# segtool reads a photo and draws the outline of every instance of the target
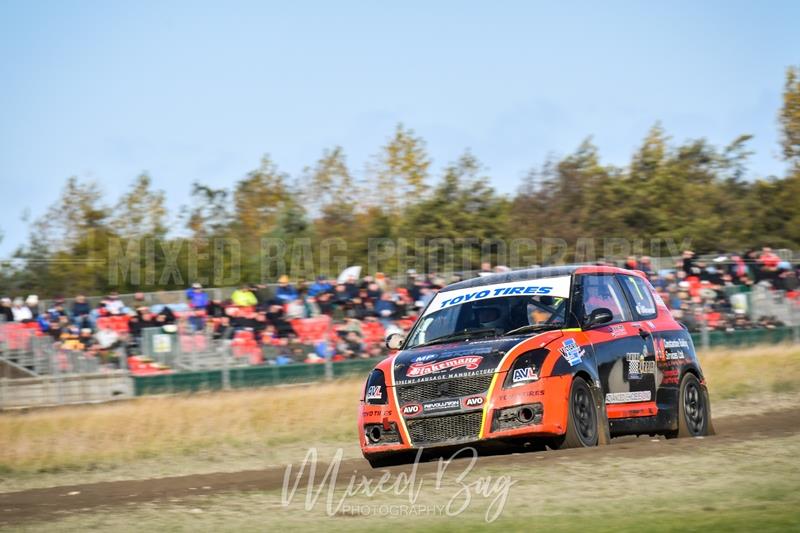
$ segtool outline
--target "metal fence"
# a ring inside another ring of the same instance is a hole
[[[87,357],[82,354],[66,354],[57,350],[43,350],[37,369],[49,372],[35,377],[21,362],[10,364],[7,358],[0,358],[0,409],[108,401],[143,395],[222,390],[316,382],[348,376],[365,376],[379,359],[365,359],[309,364],[300,363],[281,365],[250,365],[237,360],[230,342],[221,341],[214,343],[214,350],[205,354],[207,361],[204,370],[158,372],[151,375],[136,375],[124,368],[115,370],[101,364],[96,367],[84,367]],[[777,328],[733,331],[717,331],[692,334],[697,348],[740,347],[792,342],[800,343],[797,327]],[[183,354],[174,353],[173,364],[180,368]]]

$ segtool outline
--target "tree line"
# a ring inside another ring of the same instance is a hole
[[[282,273],[279,268],[264,271],[264,243],[301,243],[311,251],[333,243],[341,257],[341,264],[321,264],[319,256],[297,257],[304,266],[296,277],[311,277],[316,272],[332,274],[343,264],[367,265],[370,241],[404,239],[426,267],[426,257],[439,267],[479,266],[486,254],[485,242],[554,236],[572,245],[581,238],[665,239],[690,243],[697,252],[744,250],[765,245],[794,248],[800,245],[800,67],[788,68],[779,116],[782,154],[788,168],[784,176],[753,177],[748,165],[750,135],[742,135],[720,148],[700,138],[676,143],[658,123],[651,128],[625,167],[605,164],[590,137],[564,158],[552,158],[527,173],[512,194],[498,192],[477,156],[468,150],[438,172],[433,169],[424,139],[400,123],[363,172],[355,173],[341,146],[329,148],[298,176],[290,177],[266,154],[257,166],[228,189],[198,182],[191,185],[190,200],[177,214],[168,212],[165,195],[147,173],[136,177],[128,190],[110,204],[94,183],[68,177],[58,200],[32,224],[29,239],[0,270],[0,282],[3,294],[36,293],[44,296],[182,288],[196,278],[214,284],[233,274],[245,282],[273,281]],[[389,271],[398,266],[396,257],[389,255],[376,267]],[[457,259],[452,249],[438,245],[442,240],[460,243]],[[117,252],[126,264],[109,267]],[[288,255],[304,252],[282,250]]]

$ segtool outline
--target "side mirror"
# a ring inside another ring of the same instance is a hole
[[[613,321],[613,313],[607,308],[598,308],[593,310],[584,324],[584,328],[587,329]]]
[[[391,350],[396,350],[400,349],[403,344],[405,340],[405,335],[400,333],[392,333],[386,338],[385,343],[387,348]]]

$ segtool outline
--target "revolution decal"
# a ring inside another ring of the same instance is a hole
[[[423,316],[451,307],[473,301],[518,295],[519,296],[527,295],[531,296],[546,295],[564,298],[569,297],[570,285],[570,276],[565,276],[550,278],[545,278],[516,282],[512,282],[440,292],[436,295],[425,311]]]
[[[446,400],[427,402],[422,404],[422,411],[425,413],[437,412],[455,410],[459,409],[461,404],[459,400],[454,399],[452,400]]]

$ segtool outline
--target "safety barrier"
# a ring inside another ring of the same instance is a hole
[[[205,391],[232,388],[260,387],[296,383],[307,383],[325,380],[325,364],[291,364],[290,365],[256,366],[196,372],[186,372],[134,377],[134,389],[136,395]],[[730,347],[780,343],[795,340],[793,328],[783,328],[709,332],[710,347]],[[332,363],[333,377],[356,375],[364,376],[380,361],[376,359],[360,359]],[[692,335],[695,345],[699,348],[701,344],[700,333]]]
[[[726,347],[749,346],[760,344],[774,344],[784,342],[800,342],[796,328],[788,327],[779,327],[779,328],[723,331],[714,331],[708,332],[708,346],[712,348],[717,347]],[[693,333],[692,336],[695,346],[698,350],[702,345],[702,333]]]
[[[321,381],[325,379],[325,364],[290,364],[288,365],[256,366],[196,372],[186,372],[135,377],[133,378],[135,395],[175,393],[220,390],[226,388],[238,388],[259,387]],[[331,363],[333,378],[355,375],[364,375],[379,361],[376,359],[361,359]]]

